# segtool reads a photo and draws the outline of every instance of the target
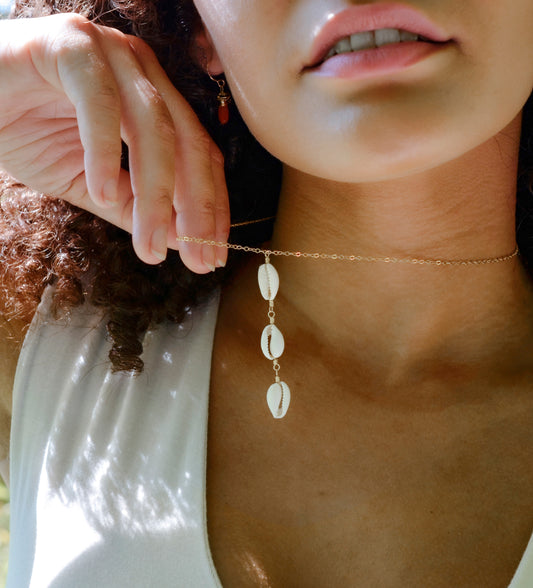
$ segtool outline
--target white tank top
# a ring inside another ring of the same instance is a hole
[[[47,291],[23,346],[15,378],[10,458],[11,532],[7,588],[146,588],[222,588],[210,555],[207,533],[205,500],[207,415],[211,355],[219,298],[189,314],[183,326],[165,324],[144,337],[145,372],[137,377],[110,373],[105,321],[88,305],[74,312],[68,327],[47,317],[51,291]]]
[[[107,356],[109,349],[103,316],[87,305],[75,311],[69,324],[48,318],[51,290],[47,290],[23,346],[15,378],[10,463],[11,523],[10,555],[7,588],[222,588],[210,553],[206,521],[206,487],[207,423],[211,357],[219,297],[190,313],[183,325],[163,325],[145,335],[144,343],[145,372],[137,377],[111,373]],[[533,542],[532,538],[509,588],[533,588]]]

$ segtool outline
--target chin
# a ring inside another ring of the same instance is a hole
[[[374,154],[366,153],[362,156],[359,152],[350,153],[346,150],[340,153],[331,151],[309,159],[287,162],[292,167],[300,170],[307,174],[327,180],[348,183],[368,183],[394,180],[414,175],[435,168],[455,158],[456,153],[452,154],[441,152],[433,153],[426,149],[421,151],[419,147],[415,150],[391,150]]]
[[[290,160],[289,165],[317,177],[340,182],[358,183],[387,181],[404,178],[439,168],[492,143],[499,134],[497,125],[492,130],[487,123],[481,125],[452,124],[432,120],[431,126],[413,125],[409,134],[404,127],[399,130],[385,127],[379,132],[356,132],[353,137],[345,135],[341,140],[326,137],[313,147],[300,145],[300,149],[295,148],[291,153],[285,153]]]

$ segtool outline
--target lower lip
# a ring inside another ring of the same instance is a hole
[[[306,70],[324,77],[346,79],[363,79],[400,71],[413,65],[431,55],[443,50],[450,43],[442,43],[436,44],[419,41],[389,44],[378,48],[340,54],[328,59],[316,67]]]

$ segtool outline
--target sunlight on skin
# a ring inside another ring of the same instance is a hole
[[[250,579],[254,581],[254,585],[260,588],[270,588],[271,584],[269,580],[266,572],[264,568],[254,555],[248,552],[244,556],[243,566],[247,571],[250,577]]]

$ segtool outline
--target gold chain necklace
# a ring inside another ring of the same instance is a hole
[[[313,252],[288,251],[272,250],[200,238],[185,236],[178,236],[176,240],[183,242],[210,245],[216,247],[269,256],[281,256],[303,258],[335,260],[357,262],[424,265],[445,266],[472,266],[498,263],[510,260],[519,254],[518,246],[510,253],[502,256],[476,259],[454,260],[411,258],[403,258],[384,256],[369,256],[340,254],[334,253],[333,254]],[[230,224],[231,228],[235,228],[274,220],[275,216]]]
[[[268,256],[282,256],[303,258],[337,260],[343,261],[362,262],[369,262],[403,264],[445,266],[461,266],[493,264],[507,261],[515,257],[519,254],[519,250],[517,246],[511,253],[497,257],[475,259],[453,260],[409,258],[385,257],[381,257],[354,255],[303,252],[297,251],[288,251],[272,250],[199,238],[185,236],[176,238],[178,241],[191,243],[211,245],[213,246]]]
[[[261,337],[261,348],[265,356],[273,362],[273,369],[275,373],[275,381],[267,390],[267,403],[273,416],[278,419],[284,417],[289,407],[291,393],[287,384],[281,380],[279,373],[280,367],[278,360],[284,350],[284,339],[282,334],[275,324],[274,300],[279,289],[279,274],[270,261],[270,256],[281,256],[316,259],[322,259],[357,262],[404,264],[440,266],[479,266],[504,262],[512,259],[520,253],[517,246],[512,253],[500,256],[476,259],[453,260],[386,257],[380,257],[356,255],[318,253],[272,250],[187,236],[178,236],[177,240],[181,242],[201,244],[263,255],[265,260],[258,270],[258,280],[261,294],[268,303],[268,314],[269,324],[264,328]],[[275,217],[266,218],[232,224],[232,228],[271,220]]]

